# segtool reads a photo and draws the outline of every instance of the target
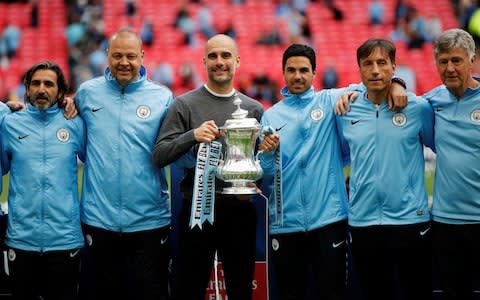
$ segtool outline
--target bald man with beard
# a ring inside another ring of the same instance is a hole
[[[247,300],[252,298],[252,284],[255,260],[256,229],[257,215],[249,196],[222,195],[219,192],[225,183],[217,179],[214,209],[214,224],[205,222],[201,228],[189,226],[195,173],[197,148],[200,143],[210,143],[215,140],[224,143],[224,139],[219,134],[218,127],[223,125],[227,119],[231,119],[236,107],[233,102],[237,94],[242,101],[241,108],[248,111],[248,118],[256,118],[259,122],[264,109],[260,103],[235,90],[233,86],[234,75],[240,64],[240,58],[235,41],[228,36],[220,34],[213,37],[207,41],[203,63],[208,75],[207,83],[200,87],[177,97],[169,110],[161,129],[153,153],[153,161],[159,168],[174,163],[186,171],[180,187],[183,197],[183,206],[180,219],[178,260],[175,265],[176,283],[173,289],[174,299],[189,300],[203,300],[212,268],[215,251],[217,251],[222,259],[228,297],[231,300]]]

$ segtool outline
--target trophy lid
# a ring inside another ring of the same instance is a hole
[[[222,129],[245,128],[257,129],[261,127],[259,122],[254,118],[246,118],[248,111],[241,108],[240,106],[242,102],[240,98],[236,92],[235,97],[233,103],[238,107],[232,114],[232,119],[227,119]]]
[[[233,102],[233,104],[237,106],[237,110],[232,113],[232,117],[235,119],[240,119],[244,118],[248,115],[248,111],[241,108],[240,106],[242,102],[242,101],[238,95],[239,94],[235,93],[235,98]]]

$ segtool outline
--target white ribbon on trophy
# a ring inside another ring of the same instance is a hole
[[[197,226],[202,230],[202,224],[206,222],[213,224],[214,220],[215,188],[215,176],[221,155],[222,143],[213,140],[211,143],[201,143],[198,150],[193,192],[190,222],[190,228]]]
[[[275,218],[275,224],[279,225],[283,225],[283,209],[282,186],[282,160],[281,156],[280,143],[274,153],[274,168],[273,191],[273,197],[275,208],[274,214]],[[263,127],[262,132],[262,136],[277,133],[284,125],[276,130],[272,126],[267,126]]]
[[[280,226],[283,225],[283,209],[282,186],[282,160],[281,158],[280,143],[274,153],[274,163],[275,161],[274,170],[274,176],[273,189],[275,205],[275,220],[276,224]]]

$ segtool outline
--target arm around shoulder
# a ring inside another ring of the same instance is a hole
[[[422,143],[426,146],[432,149],[432,151],[436,152],[434,140],[434,125],[435,121],[433,109],[429,102],[422,97],[416,97],[419,99],[421,106],[421,115],[422,129],[421,133]]]

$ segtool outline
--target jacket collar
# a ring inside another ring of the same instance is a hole
[[[50,107],[45,110],[38,109],[38,108],[34,106],[30,103],[27,103],[27,112],[35,118],[37,119],[44,120],[48,119],[55,115],[59,112],[60,108],[59,108],[57,103],[56,103]]]
[[[133,91],[143,84],[143,83],[147,78],[147,72],[146,68],[142,65],[140,68],[139,72],[139,76],[137,77],[136,81],[129,83],[126,87],[122,87],[113,76],[109,67],[105,68],[104,76],[107,81],[108,82],[116,88],[125,92]]]
[[[480,92],[480,87],[473,88],[471,87],[467,87],[464,94],[461,98],[470,98],[471,96],[478,95]],[[474,80],[479,81],[480,81],[480,78],[476,77],[474,77]]]
[[[281,89],[281,94],[284,98],[288,99],[292,99],[294,101],[301,101],[299,102],[309,101],[313,98],[314,94],[314,89],[312,85],[308,90],[300,94],[291,94],[286,86]]]

